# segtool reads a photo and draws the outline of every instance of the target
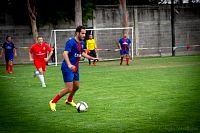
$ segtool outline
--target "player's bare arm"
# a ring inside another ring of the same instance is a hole
[[[32,56],[32,54],[33,53],[29,52],[29,60],[32,61],[34,60]]]
[[[68,57],[69,52],[68,51],[64,51],[63,53],[63,57],[67,64],[70,69],[73,70],[76,68],[74,65],[72,65],[69,59],[69,55]]]
[[[51,51],[48,56],[47,58],[44,58],[45,62],[48,62],[53,54],[53,51]]]
[[[12,49],[14,50],[14,55],[16,58],[17,54],[17,49],[16,48]]]
[[[119,42],[118,46],[120,50],[122,50],[121,45]]]
[[[83,51],[82,56],[91,60],[97,60],[99,59],[88,55],[88,54],[84,52]]]

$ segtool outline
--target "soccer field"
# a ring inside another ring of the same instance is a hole
[[[200,132],[200,56],[178,56],[176,57],[137,58],[128,66],[124,65],[120,66],[118,61],[98,62],[96,66],[88,66],[88,63],[80,63],[80,88],[77,92],[74,98],[75,102],[84,101],[88,103],[89,108],[87,112],[82,113],[78,113],[75,108],[64,104],[65,96],[57,103],[57,111],[53,113],[50,109],[48,103],[58,92],[64,85],[61,74],[60,67],[47,66],[47,70],[45,75],[47,87],[42,89],[38,79],[33,77],[34,65],[14,65],[13,74],[4,74],[5,66],[0,66],[0,133],[43,133],[45,132],[52,133],[127,133],[134,132],[139,133],[150,132],[154,133],[161,132]]]

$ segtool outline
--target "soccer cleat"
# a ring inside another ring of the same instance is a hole
[[[42,84],[42,87],[45,88],[46,86],[46,84]]]
[[[75,102],[72,100],[70,103],[67,99],[65,102],[65,103],[70,105],[74,107],[76,106]]]
[[[52,111],[56,111],[56,103],[52,103],[52,99],[49,103],[50,108]]]
[[[12,74],[14,72],[10,71],[9,70],[9,74]]]

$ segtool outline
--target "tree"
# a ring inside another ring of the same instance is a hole
[[[75,0],[75,25],[76,27],[80,25],[82,25],[82,11],[81,0]]]
[[[83,26],[85,24],[86,25],[88,21],[89,20],[90,20],[94,19],[93,12],[93,11],[95,8],[95,2],[92,0],[83,0],[81,1],[82,5],[81,3],[82,7],[82,16]]]
[[[121,16],[122,24],[123,27],[128,27],[128,12],[126,6],[126,0],[119,0],[119,7]],[[128,31],[126,30],[123,31],[124,33]]]
[[[36,41],[36,37],[38,36],[37,24],[37,20],[36,22],[37,18],[37,14],[36,9],[35,0],[27,0],[27,4],[28,12],[31,23],[31,28],[33,36],[33,40],[34,38]]]

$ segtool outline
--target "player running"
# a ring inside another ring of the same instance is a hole
[[[37,70],[38,72],[39,70],[39,74],[38,76],[41,83],[42,87],[46,87],[45,81],[44,78],[44,73],[46,69],[46,61],[47,63],[50,59],[53,53],[53,51],[51,47],[45,42],[44,43],[43,38],[42,36],[38,36],[37,39],[37,43],[33,44],[30,49],[29,51],[29,55],[30,61],[33,61],[35,66]],[[49,53],[48,57],[46,57],[47,53]]]
[[[5,55],[6,67],[6,74],[9,74],[7,73],[12,74],[13,72],[13,62],[14,56],[18,56],[17,55],[16,49],[13,42],[12,41],[12,37],[10,36],[6,36],[6,42],[4,42],[2,47],[3,49],[0,55],[1,58],[3,54]]]
[[[78,26],[76,29],[76,33],[75,37],[67,41],[64,49],[63,56],[64,59],[61,66],[61,69],[65,86],[63,89],[61,89],[59,93],[49,102],[50,108],[52,111],[56,111],[56,104],[60,98],[69,93],[69,95],[65,102],[67,104],[69,104],[73,106],[76,106],[75,102],[73,101],[73,97],[76,92],[79,88],[79,63],[81,56],[93,60],[97,60],[97,58],[92,57],[86,54],[83,49],[84,43],[83,39],[85,38],[86,32],[85,27],[81,26]]]
[[[129,55],[129,51],[131,44],[131,42],[129,38],[127,38],[127,33],[124,33],[124,37],[119,40],[119,44],[118,44],[120,51],[120,56],[121,54],[120,59],[121,57],[120,61],[120,65],[122,65],[123,61],[124,55],[126,55],[126,65],[129,65],[129,57],[130,59]]]

